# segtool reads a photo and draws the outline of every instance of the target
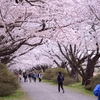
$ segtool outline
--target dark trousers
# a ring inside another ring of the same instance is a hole
[[[24,78],[24,82],[28,81],[27,80],[27,78]]]
[[[64,93],[63,82],[58,82],[58,92],[60,92],[60,87]]]
[[[41,78],[39,78],[39,82],[41,82]]]
[[[33,77],[34,82],[36,82],[36,77]]]

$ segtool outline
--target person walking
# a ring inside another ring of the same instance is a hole
[[[18,75],[18,81],[21,82],[22,78],[22,76],[20,72]]]
[[[28,81],[27,80],[27,73],[25,71],[23,74],[24,82]]]
[[[39,72],[38,77],[40,83],[42,79],[42,74]]]
[[[100,84],[97,84],[94,89],[93,91],[94,95],[98,97],[98,100],[100,100]]]
[[[63,82],[64,80],[64,77],[60,71],[57,77],[58,85],[58,92],[60,92],[60,87],[62,90],[64,94]]]
[[[37,75],[35,71],[34,76],[34,82],[36,82],[36,77]]]
[[[32,72],[29,72],[28,76],[29,80],[30,83],[32,79]]]

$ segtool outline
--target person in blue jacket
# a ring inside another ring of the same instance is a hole
[[[60,71],[57,78],[58,84],[58,92],[60,92],[60,87],[62,90],[64,94],[63,82],[64,80],[64,77]]]
[[[98,98],[98,100],[100,100],[100,84],[99,84],[97,85],[96,85],[93,91],[95,96],[99,97]]]

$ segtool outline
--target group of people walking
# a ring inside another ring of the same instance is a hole
[[[24,79],[24,82],[29,82],[27,81],[32,82],[32,81],[36,82],[37,77],[40,83],[42,79],[42,75],[39,71],[39,73],[34,72],[34,73],[30,71],[29,73],[25,72],[21,73],[18,73],[18,78],[19,82],[23,81],[21,80]]]
[[[27,82],[29,78],[29,82],[31,82],[33,80],[35,83],[37,78],[38,78],[38,80],[40,83],[42,79],[42,75],[40,71],[38,74],[35,72],[36,73],[30,72],[28,74],[25,72],[21,73],[19,73],[19,81],[21,81],[23,76],[24,80],[24,82]],[[58,91],[59,93],[61,88],[63,93],[65,92],[63,86],[64,77],[61,72],[59,72],[57,77],[58,87]],[[100,100],[100,84],[99,84],[97,85],[96,85],[93,91],[95,96],[99,97],[98,98],[98,100]]]
[[[42,78],[42,76],[41,72],[38,73],[34,72],[34,73],[30,71],[29,73],[25,72],[21,73],[23,72],[19,72],[18,74],[18,78],[19,82],[21,82],[23,77],[24,81],[25,82],[29,82],[27,81],[31,82],[34,81],[35,83],[38,77],[38,81],[41,82]],[[58,92],[60,92],[60,87],[62,89],[63,93],[65,92],[63,86],[64,77],[61,72],[59,72],[57,77],[58,85]]]
[[[32,79],[35,83],[36,82],[37,77],[39,82],[41,82],[42,78],[42,75],[40,71],[38,74],[35,72],[34,73],[30,71],[27,75],[27,72],[19,73],[18,78],[18,79],[21,83],[22,77],[24,80],[24,82],[29,82],[27,81],[32,82]],[[61,72],[59,72],[57,77],[58,85],[58,92],[60,92],[60,87],[62,90],[64,94],[63,82],[64,80],[64,77]]]

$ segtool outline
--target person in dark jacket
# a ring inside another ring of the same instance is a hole
[[[25,71],[23,74],[24,82],[26,82],[27,78],[27,73]]]
[[[30,83],[32,79],[32,72],[29,72],[28,76]]]
[[[93,91],[94,95],[98,97],[98,100],[100,100],[100,84],[97,84],[94,89]]]
[[[60,87],[62,90],[64,94],[63,82],[64,80],[64,77],[60,71],[57,78],[58,84],[58,92],[60,92]]]

